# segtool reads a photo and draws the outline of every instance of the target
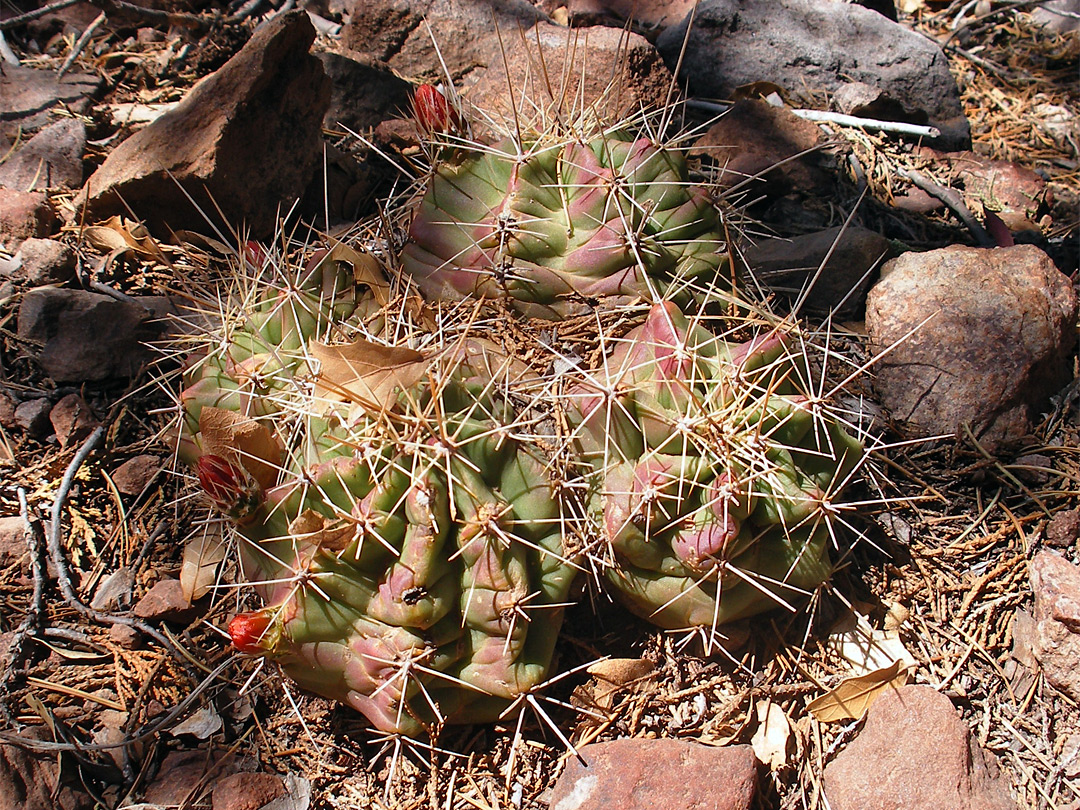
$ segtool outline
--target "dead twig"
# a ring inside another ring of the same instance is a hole
[[[34,20],[53,12],[59,11],[74,5],[82,0],[58,0],[58,1],[4,20],[0,20],[0,31],[6,31],[17,27],[23,24]]]
[[[996,243],[974,216],[961,197],[955,190],[938,185],[917,171],[897,166],[896,170],[898,174],[911,182],[919,188],[943,202],[961,220],[971,233],[980,247],[995,247]]]

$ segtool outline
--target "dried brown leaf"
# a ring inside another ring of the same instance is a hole
[[[289,524],[289,536],[300,541],[331,551],[340,551],[347,547],[355,531],[352,525],[336,522],[329,526],[324,516],[313,510],[307,509]]]
[[[395,390],[408,388],[422,379],[429,365],[428,360],[418,351],[404,347],[391,347],[357,338],[352,344],[328,345],[313,341],[310,345],[310,355],[319,362],[320,371],[316,380],[315,391],[317,397],[333,400],[342,400],[356,403],[368,412],[379,413],[389,410],[393,404],[392,396]]]
[[[390,286],[381,264],[376,257],[369,254],[362,253],[342,242],[335,242],[333,246],[322,259],[320,263],[327,261],[345,262],[351,265],[353,269],[354,279],[357,284],[368,287],[380,306],[388,305],[390,298]]]
[[[189,603],[199,599],[206,594],[215,583],[219,566],[226,556],[226,546],[221,535],[207,531],[190,539],[184,548],[179,578],[184,596]]]
[[[828,723],[859,719],[876,699],[887,691],[899,688],[907,683],[909,671],[901,661],[894,661],[890,666],[875,670],[860,676],[844,679],[833,689],[809,703],[806,708],[819,722]]]
[[[769,767],[773,772],[786,766],[792,746],[792,729],[788,717],[780,706],[770,700],[758,701],[756,708],[758,726],[751,740],[751,745],[757,759]]]
[[[270,488],[276,483],[281,457],[281,449],[272,432],[263,424],[253,419],[228,410],[212,407],[206,407],[201,410],[199,425],[204,450],[208,453],[221,456],[239,465],[248,471],[263,488]]]
[[[87,226],[83,231],[83,236],[97,249],[110,252],[131,250],[142,258],[149,259],[168,265],[169,261],[155,241],[141,223],[127,221],[118,216],[114,216],[104,222],[96,225]]]

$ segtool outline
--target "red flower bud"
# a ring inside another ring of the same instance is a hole
[[[428,135],[456,132],[460,129],[461,122],[457,112],[438,88],[429,84],[422,84],[415,90],[413,102],[415,119],[423,132]]]
[[[265,610],[238,614],[229,622],[228,633],[235,648],[244,653],[257,655],[267,652],[273,645],[270,628],[271,624],[271,618]]]
[[[217,508],[228,517],[240,522],[253,515],[262,501],[262,491],[259,485],[247,471],[219,455],[207,454],[199,457],[196,463],[198,480]]]
[[[243,245],[242,251],[245,262],[257,270],[262,270],[265,266],[269,258],[265,249],[259,242],[252,240],[247,240]]]

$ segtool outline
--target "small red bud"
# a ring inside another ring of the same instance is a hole
[[[229,622],[228,632],[233,644],[239,651],[249,654],[261,654],[267,652],[272,645],[272,640],[268,631],[271,624],[271,618],[265,610],[238,614]]]
[[[457,112],[438,88],[429,84],[422,84],[415,90],[413,102],[415,119],[423,132],[428,135],[439,133],[444,134],[459,131],[461,122]]]
[[[262,270],[268,261],[268,255],[265,248],[258,242],[254,240],[247,240],[243,245],[243,257],[246,262],[257,270]]]
[[[258,484],[247,471],[219,455],[207,454],[199,457],[196,463],[198,480],[217,508],[226,515],[240,522],[253,514],[262,501],[262,491]]]

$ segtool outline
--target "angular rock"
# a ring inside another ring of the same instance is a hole
[[[943,131],[938,143],[945,148],[962,147],[970,142],[970,129],[962,111],[957,88],[942,50],[926,38],[869,9],[830,0],[702,0],[696,12],[679,78],[689,83],[690,93],[709,98],[730,98],[737,87],[764,79],[779,85],[795,99],[805,92],[837,91],[845,82],[858,81],[883,90],[910,110],[922,110],[931,124]],[[669,67],[674,69],[687,33],[687,22],[667,28],[656,42]]]
[[[824,793],[832,810],[896,810],[903,807],[912,810],[1017,810],[1006,779],[998,776],[996,764],[992,757],[983,753],[947,697],[924,685],[908,685],[882,695],[870,707],[863,730],[824,770]]]
[[[133,609],[134,616],[151,621],[166,621],[180,623],[188,623],[198,616],[200,611],[199,607],[191,605],[183,594],[183,587],[178,579],[163,579],[154,584],[136,603]]]
[[[25,533],[25,523],[20,515],[0,517],[0,570],[20,561],[29,554]]]
[[[1042,670],[1047,683],[1061,691],[1073,701],[1080,701],[1080,569],[1057,554],[1043,550],[1035,556],[1030,565],[1031,584],[1034,595],[1033,619],[1036,623],[1032,651]]]
[[[33,132],[49,123],[52,118],[51,110],[62,104],[64,108],[78,114],[87,112],[94,96],[103,86],[103,79],[95,74],[71,70],[58,79],[55,71],[4,64],[0,72],[0,133],[10,136],[20,130],[24,134]]]
[[[83,183],[83,159],[87,138],[85,124],[78,118],[64,118],[43,128],[16,151],[0,167],[0,186],[23,191],[42,191],[52,188],[78,189]]]
[[[767,239],[745,248],[742,254],[751,273],[772,289],[796,300],[807,281],[817,275],[801,311],[809,313],[833,313],[844,318],[858,317],[864,308],[866,295],[875,280],[872,271],[888,253],[891,243],[878,233],[858,226],[848,227],[841,236],[842,227],[838,226],[821,232],[784,239]],[[827,261],[818,276],[818,271],[827,256]]]
[[[757,772],[753,749],[747,745],[710,747],[687,741],[668,739],[624,739],[611,742],[589,744],[578,750],[587,765],[572,757],[552,790],[549,810],[604,810],[617,807],[623,810],[655,810],[659,808],[678,808],[682,810],[750,810],[756,793]]]
[[[130,605],[132,592],[135,582],[135,573],[130,566],[121,566],[104,577],[96,589],[90,605],[96,610],[103,611],[113,611],[119,609],[125,609]],[[112,625],[116,627],[125,625]]]
[[[119,492],[124,495],[133,496],[139,495],[161,470],[163,465],[161,460],[158,456],[147,454],[142,454],[129,459],[112,471],[110,475]]]
[[[691,157],[708,157],[718,168],[717,182],[719,191],[735,190],[734,199],[756,199],[763,196],[780,197],[794,190],[807,194],[823,193],[832,183],[828,174],[818,166],[819,156],[812,151],[800,157],[795,156],[813,149],[822,141],[821,131],[816,125],[780,107],[775,107],[760,99],[746,99],[738,102],[702,135],[690,151]]]
[[[89,406],[78,393],[71,393],[60,399],[52,408],[49,416],[53,429],[62,449],[67,449],[80,444],[101,424]]]
[[[181,228],[205,229],[207,216],[216,220],[216,207],[221,209],[230,228],[248,228],[253,238],[265,238],[273,232],[279,207],[299,197],[312,177],[321,153],[321,124],[330,99],[330,84],[318,59],[307,52],[316,34],[306,13],[297,11],[277,16],[257,30],[248,43],[220,69],[201,81],[177,106],[120,144],[89,179],[75,202],[101,217],[125,212],[127,204],[158,234]],[[191,195],[204,213],[193,205],[178,185]]]
[[[286,794],[286,787],[278,776],[268,773],[252,773],[242,772],[219,779],[214,786],[212,792],[212,810],[258,810],[273,800]]]
[[[15,423],[24,430],[30,436],[36,438],[42,438],[51,434],[52,430],[50,416],[52,405],[46,396],[24,401],[15,408],[14,417]]]
[[[45,194],[40,192],[25,192],[0,187],[0,248],[13,252],[28,238],[49,236],[57,221]]]
[[[439,53],[453,79],[457,80],[477,66],[495,64],[501,56],[496,28],[506,37],[521,29],[528,29],[539,21],[549,21],[546,15],[526,0],[353,0],[349,20],[342,32],[342,41],[345,47],[387,63],[399,73],[409,78],[444,79]],[[438,54],[432,42],[432,35],[438,40]]]
[[[16,426],[15,417],[16,401],[11,395],[4,391],[0,390],[0,426],[7,428],[12,428]]]
[[[1064,34],[1080,30],[1080,0],[1047,0],[1047,2],[1039,3],[1031,12],[1033,21],[1058,34]]]
[[[55,382],[81,382],[133,376],[146,364],[157,358],[145,344],[161,337],[167,325],[164,317],[172,308],[168,298],[150,297],[138,299],[139,303],[117,301],[111,297],[83,291],[44,287],[29,291],[24,297],[18,313],[18,333],[21,338],[43,345],[36,359]]]
[[[123,649],[130,650],[134,650],[138,649],[142,646],[143,640],[142,634],[136,629],[128,625],[116,623],[112,625],[109,630],[109,636],[111,641]]]
[[[926,122],[927,115],[919,109],[914,110],[906,108],[902,102],[888,94],[886,90],[880,87],[874,87],[863,82],[849,82],[840,86],[833,95],[832,102],[841,113],[872,119],[920,124]]]
[[[85,790],[75,790],[62,783],[58,785],[61,774],[60,766],[55,755],[42,754],[38,755],[13,745],[0,745],[0,807],[21,810],[89,810],[96,804]],[[43,727],[32,727],[21,730],[20,734],[36,739],[51,739]]]
[[[331,100],[323,121],[324,128],[338,132],[344,128],[359,133],[372,129],[384,120],[404,114],[409,108],[411,93],[410,85],[391,71],[387,66],[361,54],[324,52],[317,54],[331,83]]]
[[[1080,510],[1076,509],[1055,512],[1046,529],[1046,541],[1048,545],[1058,548],[1066,548],[1074,545],[1080,537]]]
[[[53,239],[28,238],[21,244],[15,258],[16,269],[12,277],[17,280],[24,279],[31,286],[66,282],[74,276],[76,265],[75,253],[66,245]]]
[[[217,748],[210,751],[200,750],[174,751],[168,754],[162,762],[155,778],[150,781],[144,792],[144,800],[147,804],[173,807],[194,804],[206,794],[205,777],[211,773],[220,778],[236,772],[238,764],[235,757]]]
[[[1070,280],[1057,270],[1047,255],[1032,245],[982,250],[958,245],[922,253],[909,252],[884,264],[881,281],[869,292],[866,308],[866,328],[875,353],[893,347],[875,366],[875,388],[885,408],[916,438],[962,431],[966,422],[985,448],[993,450],[1022,440],[1030,431],[1033,416],[1046,400],[1071,379],[1071,353],[1076,341],[1077,298]]]
[[[570,121],[583,114],[590,120],[617,121],[643,109],[657,109],[665,104],[673,79],[653,45],[639,35],[603,26],[570,29],[543,22],[523,32],[516,29],[504,34],[505,55],[483,70],[464,93],[468,101],[483,110],[503,119],[505,131],[513,131],[515,125],[514,110],[516,106],[520,126],[525,129],[543,129],[543,121],[552,120],[557,112]]]

